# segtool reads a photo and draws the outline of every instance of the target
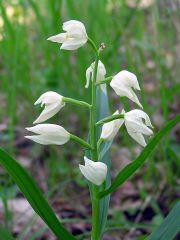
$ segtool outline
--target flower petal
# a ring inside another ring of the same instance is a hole
[[[107,168],[106,164],[105,164],[101,162],[95,162],[91,160],[86,157],[84,157],[85,162],[85,166],[81,165],[79,165],[79,167],[83,175],[91,182],[99,186],[100,185],[103,183],[106,177],[107,172]]]
[[[67,33],[62,33],[55,35],[48,38],[47,40],[50,41],[60,43],[64,43],[65,42],[67,37]]]
[[[138,119],[139,119],[143,118],[145,121],[146,125],[152,128],[153,128],[151,121],[148,115],[143,111],[138,109],[133,109],[135,110],[132,110],[126,113],[126,116],[131,118],[132,117]]]
[[[26,128],[28,131],[38,134],[45,135],[54,135],[63,136],[67,137],[66,136],[70,134],[62,127],[58,125],[54,124],[39,124],[37,125],[32,127]]]
[[[66,138],[58,136],[50,136],[38,135],[35,135],[31,136],[25,136],[25,138],[27,138],[34,141],[34,142],[44,145],[62,145],[66,143],[68,140],[69,142],[69,138]]]
[[[114,120],[103,124],[102,129],[101,136],[99,137],[106,140],[110,140],[114,138],[118,132],[120,128],[124,122],[124,119],[116,119]],[[116,111],[113,115],[119,114],[119,111]]]
[[[146,145],[145,139],[144,138],[142,134],[141,133],[132,131],[132,129],[128,128],[127,127],[127,131],[130,136],[137,142],[142,146],[145,147]]]
[[[56,103],[56,104],[47,105],[44,110],[43,110],[39,116],[33,123],[34,124],[40,123],[45,121],[52,117],[57,113],[58,113],[63,106],[64,105],[60,105]]]
[[[142,122],[128,119],[126,117],[125,123],[126,127],[131,129],[135,132],[138,132],[145,135],[149,136],[153,135],[153,131],[149,128]]]

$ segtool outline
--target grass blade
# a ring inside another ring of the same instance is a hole
[[[147,236],[146,240],[156,240],[154,239],[163,240],[173,240],[176,235],[180,230],[180,202],[178,202],[171,211],[168,215],[164,220],[160,226],[148,237]]]
[[[4,150],[0,149],[0,163],[6,170],[12,178],[16,183],[19,188],[32,207],[35,211],[49,227],[58,239],[65,240],[74,240],[77,239],[70,234],[63,226],[57,218],[52,209],[49,205],[48,203],[43,196],[41,192],[32,178],[20,164],[14,160],[11,156],[7,154]]]
[[[175,126],[180,120],[180,114],[173,119],[168,122],[151,140],[143,150],[139,156],[131,163],[124,167],[116,177],[109,188],[106,190],[99,193],[99,198],[102,198],[113,192],[121,185],[131,176],[132,176],[139,167],[141,167],[141,166],[147,158],[152,152],[155,148],[163,136]]]
[[[0,240],[15,240],[8,231],[7,229],[1,226],[0,227]]]

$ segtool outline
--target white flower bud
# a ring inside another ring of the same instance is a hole
[[[41,114],[40,115],[34,122],[34,124],[43,122],[54,116],[65,104],[63,102],[63,97],[57,93],[52,91],[50,91],[41,95],[38,100],[34,103],[34,105],[41,104],[41,106],[42,108],[45,104],[45,107]]]
[[[124,121],[123,117],[122,119],[116,119],[111,121],[104,124],[103,125],[101,134],[100,138],[105,140],[109,140],[113,139],[118,132],[120,128],[124,122]],[[118,109],[113,115],[119,114],[119,113]],[[122,111],[121,114],[124,114],[124,111]]]
[[[71,20],[64,23],[63,22],[63,27],[62,27],[65,32],[66,33],[61,33],[50,37],[46,40],[49,40],[53,42],[62,43],[60,49],[71,50],[75,50],[79,48],[85,44],[87,42],[88,38],[84,24],[79,21],[75,20]]]
[[[86,178],[91,182],[99,186],[105,181],[107,173],[107,165],[101,162],[95,162],[91,160],[86,157],[84,157],[85,165],[86,166],[78,164],[81,172],[84,176]]]
[[[153,135],[153,132],[149,127],[153,128],[149,117],[146,113],[141,110],[136,109],[125,113],[124,120],[125,120],[125,124],[128,134],[137,142],[144,147],[146,146],[146,143],[143,134],[149,136]]]
[[[98,63],[97,72],[96,81],[100,81],[104,79],[106,74],[106,70],[104,65],[99,59]],[[91,76],[93,80],[93,74],[95,63],[94,61],[86,71],[86,83],[85,88],[88,88],[89,86]],[[106,87],[106,84],[101,84],[100,86],[103,91],[105,91]]]
[[[132,73],[125,70],[122,71],[118,73],[118,74],[114,76],[110,83],[110,85],[114,90],[118,96],[124,96],[128,98],[137,104],[142,108],[142,106],[132,88],[137,89],[135,90],[140,90],[140,88],[136,75]]]
[[[62,127],[58,125],[54,124],[39,124],[33,127],[27,128],[25,128],[29,131],[38,134],[38,135],[29,136],[25,136],[25,137],[34,141],[40,144],[47,145],[53,144],[58,145],[62,145],[69,141],[70,139],[70,133],[68,132]]]

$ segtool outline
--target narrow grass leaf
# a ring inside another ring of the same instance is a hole
[[[12,236],[7,229],[2,226],[0,226],[0,240],[14,240],[16,239],[12,237]]]
[[[63,240],[75,240],[76,238],[70,233],[66,230],[56,216],[51,208],[34,181],[31,176],[27,173],[25,169],[8,154],[4,151],[5,150],[0,149],[0,163],[6,170],[15,182],[19,188],[34,210],[42,219],[49,227],[58,239]]]
[[[134,174],[137,169],[141,167],[141,166],[147,158],[152,152],[155,148],[164,135],[174,127],[180,120],[180,114],[173,119],[168,122],[150,141],[140,154],[133,162],[129,164],[125,167],[120,172],[116,177],[109,188],[106,190],[99,193],[99,198],[102,198],[113,192],[121,185],[131,176]]]
[[[164,220],[160,226],[148,237],[147,236],[146,240],[156,240],[154,239],[161,240],[173,240],[176,235],[180,230],[180,200],[174,207],[168,215]]]

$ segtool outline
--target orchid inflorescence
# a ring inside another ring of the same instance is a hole
[[[70,140],[74,140],[85,148],[90,150],[91,154],[91,159],[86,156],[84,157],[85,165],[78,164],[81,172],[85,178],[96,186],[94,189],[93,194],[98,194],[98,188],[104,183],[109,170],[105,163],[101,162],[98,157],[98,149],[103,142],[113,140],[121,127],[124,124],[129,135],[142,146],[146,146],[144,135],[149,136],[153,134],[151,128],[153,128],[149,116],[143,111],[139,109],[135,109],[127,112],[123,109],[121,111],[116,110],[114,114],[96,122],[96,88],[100,87],[101,91],[107,95],[106,85],[109,84],[118,96],[122,97],[126,97],[135,103],[142,109],[143,107],[138,98],[134,90],[141,91],[136,75],[126,70],[123,70],[113,76],[105,77],[106,71],[104,64],[99,59],[102,47],[98,49],[93,41],[88,36],[84,24],[79,21],[73,20],[64,23],[63,28],[64,32],[48,38],[48,40],[62,44],[60,48],[67,50],[75,50],[81,47],[87,43],[92,47],[95,52],[96,59],[86,71],[86,83],[84,87],[88,89],[91,84],[92,92],[92,103],[90,104],[86,102],[65,97],[55,92],[51,91],[42,94],[35,103],[35,105],[40,104],[44,109],[38,118],[33,122],[38,125],[26,129],[36,134],[36,135],[25,137],[43,145],[55,144],[58,145],[62,145],[66,143]],[[70,133],[61,126],[54,124],[41,123],[53,117],[57,113],[67,104],[72,104],[70,103],[86,107],[90,110],[90,137],[88,142]],[[93,225],[92,235],[92,239],[98,239],[97,227]],[[97,130],[100,126],[102,124],[102,128],[99,141],[97,139]],[[93,209],[98,208],[98,204],[93,201],[94,206]],[[93,220],[95,225],[96,220]]]

